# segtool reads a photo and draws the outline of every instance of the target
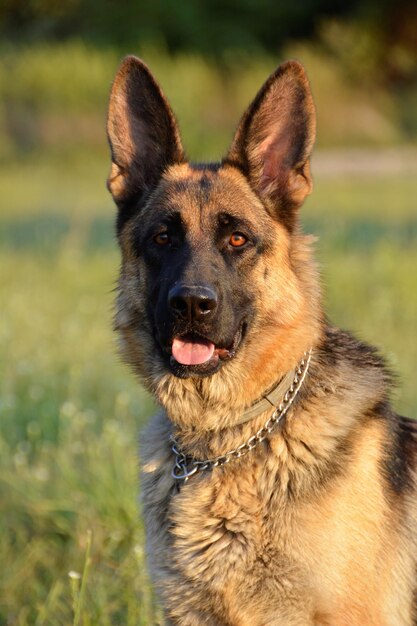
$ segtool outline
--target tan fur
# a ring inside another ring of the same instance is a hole
[[[154,567],[153,576],[171,616],[182,625],[218,624],[285,625],[327,624],[333,626],[412,626],[410,598],[413,589],[416,554],[415,540],[388,504],[379,465],[382,447],[387,436],[382,427],[374,423],[355,432],[355,420],[359,405],[365,401],[372,405],[382,381],[374,380],[374,390],[366,386],[350,371],[350,384],[342,367],[338,375],[344,388],[330,400],[319,397],[310,409],[292,414],[283,433],[273,435],[261,454],[243,459],[226,467],[192,479],[173,497],[174,486],[170,474],[172,459],[167,438],[173,427],[163,414],[149,427],[143,438],[144,471],[142,486],[144,492],[145,518],[149,530],[148,545]],[[321,464],[333,455],[338,442],[347,431],[351,433],[354,462],[347,473],[334,480],[329,491],[315,494]],[[235,430],[235,440],[227,439],[225,448],[245,440],[253,431],[248,425]],[[290,473],[300,500],[295,504],[287,491]],[[202,607],[202,617],[193,616],[190,609],[197,604]],[[307,441],[314,457],[304,448],[303,441]],[[415,507],[408,512],[415,524]],[[233,581],[246,580],[243,589]],[[217,622],[203,615],[218,615]],[[216,452],[224,451],[219,442]]]
[[[123,66],[113,86],[108,125],[115,174],[108,183],[122,214],[140,188],[144,205],[124,221],[119,233],[122,256],[116,318],[122,353],[162,407],[143,433],[141,451],[143,504],[150,569],[170,626],[412,626],[416,625],[417,510],[416,445],[388,404],[389,375],[373,350],[328,324],[322,311],[318,273],[312,257],[312,238],[302,234],[297,225],[297,209],[312,187],[309,163],[315,132],[314,107],[304,70],[294,61],[283,65],[270,77],[242,119],[225,163],[217,169],[196,168],[184,162],[176,122],[159,87],[141,61],[130,58]],[[204,275],[208,260],[209,233],[221,211],[240,215],[268,243],[257,261],[240,274],[238,286],[256,302],[256,314],[237,354],[216,373],[204,378],[176,378],[155,350],[155,340],[148,316],[150,269],[144,256],[136,252],[135,231],[159,215],[162,206],[180,214],[193,264]],[[313,349],[309,371],[299,396],[280,427],[250,453],[222,467],[197,473],[178,488],[171,474],[175,462],[169,436],[176,436],[184,452],[198,460],[223,454],[248,440],[268,420],[270,410],[241,425],[240,415],[298,363],[306,350]],[[154,143],[159,117],[172,133],[170,145]],[[157,173],[146,176],[145,150],[151,150]],[[131,94],[139,98],[142,88],[146,105],[137,114]]]

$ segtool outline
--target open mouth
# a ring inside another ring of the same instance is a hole
[[[200,365],[205,363],[211,359],[215,354],[216,349],[215,344],[207,340],[195,340],[191,338],[183,337],[184,338],[174,337],[172,345],[172,358],[180,364],[188,366],[191,365]]]
[[[228,347],[218,346],[213,342],[207,338],[192,334],[174,337],[171,346],[170,367],[175,375],[183,378],[191,376],[208,376],[218,371],[224,362],[232,359],[235,355],[244,335],[245,325],[241,324],[231,343]]]

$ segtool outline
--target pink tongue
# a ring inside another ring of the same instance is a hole
[[[213,343],[209,342],[205,343],[201,343],[196,341],[188,341],[175,338],[172,345],[172,355],[177,362],[184,365],[195,365],[202,364],[208,361],[213,355],[215,347]]]

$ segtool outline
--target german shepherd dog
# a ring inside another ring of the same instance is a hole
[[[117,234],[123,255],[115,318],[124,356],[162,407],[145,431],[142,441],[142,491],[150,568],[169,626],[409,626],[417,624],[416,595],[417,532],[416,430],[413,421],[394,414],[389,402],[391,377],[377,351],[330,324],[322,311],[318,272],[311,253],[312,238],[301,233],[297,212],[312,188],[309,162],[315,137],[315,112],[307,76],[298,61],[285,62],[269,77],[241,119],[228,154],[220,164],[196,164],[187,162],[172,109],[146,65],[133,56],[124,59],[111,89],[108,124],[112,163],[108,186],[118,207]]]

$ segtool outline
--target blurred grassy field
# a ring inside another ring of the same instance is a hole
[[[137,432],[153,405],[124,366],[119,363],[111,329],[113,292],[119,260],[113,232],[113,208],[104,184],[107,168],[101,148],[96,153],[55,158],[41,156],[4,163],[0,173],[0,192],[4,207],[0,215],[0,280],[2,299],[0,314],[0,573],[0,626],[115,625],[132,626],[158,624],[160,620],[145,573],[142,530],[137,511]],[[350,329],[381,348],[400,377],[400,389],[393,402],[398,411],[417,416],[417,392],[413,375],[417,359],[416,330],[417,292],[417,176],[346,177],[341,176],[316,175],[315,191],[303,210],[304,229],[320,237],[317,246],[323,274],[327,309],[334,322]],[[212,155],[209,124],[200,145]],[[194,154],[198,157],[198,138],[193,138]]]
[[[227,55],[221,65],[192,53],[170,56],[155,47],[118,51],[110,47],[96,48],[75,39],[61,44],[40,44],[16,47],[0,45],[0,159],[10,159],[22,154],[36,156],[43,151],[72,155],[76,149],[103,153],[104,143],[103,127],[110,84],[122,56],[129,52],[142,56],[160,82],[178,117],[189,155],[193,158],[217,158],[220,146],[225,146],[244,109],[267,77],[281,61],[291,58],[302,60],[310,78],[317,107],[318,125],[318,146],[335,146],[362,145],[385,146],[394,143],[406,143],[417,137],[417,86],[409,88],[406,94],[394,89],[387,90],[377,72],[367,65],[371,61],[362,42],[352,35],[352,39],[345,42],[344,62],[325,53],[323,49],[312,44],[293,44],[283,51],[279,58],[266,55],[253,56],[242,52]]]
[[[73,624],[78,594],[73,585],[80,581],[68,575],[83,570],[88,530],[92,532],[91,562],[81,614],[83,625],[146,625],[158,623],[144,569],[141,526],[137,514],[137,432],[152,404],[117,359],[111,328],[112,291],[119,261],[112,230],[112,207],[103,186],[105,163],[71,176],[57,170],[53,179],[55,194],[51,200],[42,165],[26,172],[24,186],[34,194],[25,212],[18,170],[0,173],[0,192],[9,204],[0,221],[0,271],[3,300],[0,329],[1,364],[0,369],[0,536],[1,588],[0,624],[15,626]],[[417,301],[417,222],[413,199],[417,197],[417,179],[317,179],[316,191],[304,209],[305,229],[317,234],[328,308],[334,321],[379,345],[401,377],[401,391],[394,403],[400,411],[417,415],[417,393],[412,374],[417,357],[415,338]],[[9,195],[14,180],[16,195]]]

